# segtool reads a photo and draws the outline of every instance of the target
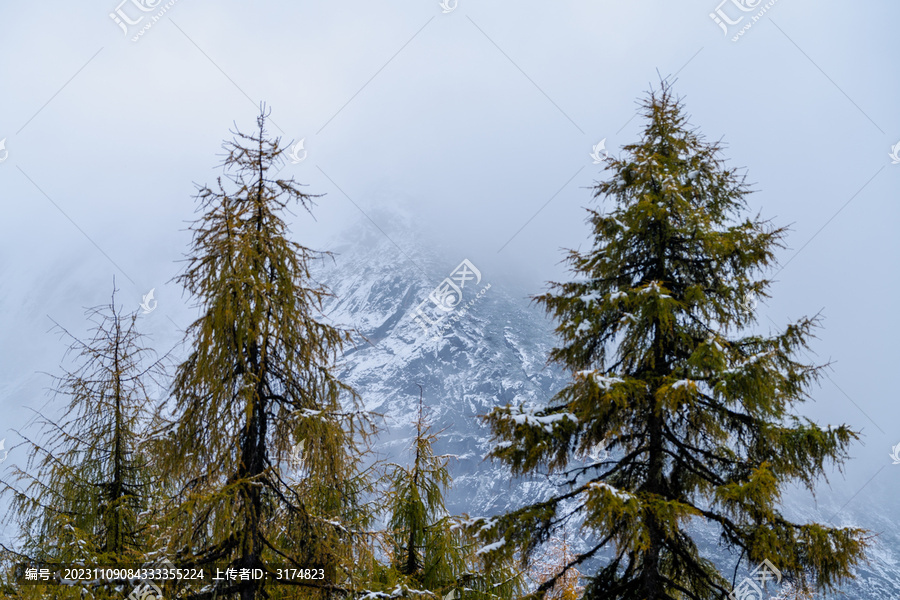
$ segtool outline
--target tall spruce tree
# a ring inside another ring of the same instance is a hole
[[[845,426],[823,428],[795,413],[823,368],[801,362],[795,354],[806,347],[819,319],[805,317],[770,335],[752,332],[755,316],[745,299],[765,295],[769,282],[764,277],[785,237],[785,229],[745,215],[748,184],[722,161],[719,144],[706,143],[688,124],[679,101],[666,82],[641,103],[647,124],[640,142],[625,147],[623,158],[608,157],[606,165],[613,177],[596,185],[594,195],[612,202],[605,209],[588,209],[594,244],[587,250],[568,252],[568,263],[578,279],[552,284],[550,292],[535,298],[557,322],[558,343],[549,360],[571,372],[574,379],[544,408],[533,412],[513,405],[495,409],[487,418],[499,443],[491,453],[519,474],[547,469],[561,478],[561,491],[550,499],[477,524],[485,538],[498,543],[491,556],[530,555],[560,527],[579,525],[585,547],[568,565],[597,564],[583,597],[599,600],[723,599],[734,586],[692,539],[690,525],[702,522],[719,530],[722,543],[751,568],[767,559],[802,588],[830,589],[852,574],[852,568],[864,559],[865,531],[789,521],[780,508],[781,491],[793,481],[812,489],[829,464],[840,466],[857,434]],[[603,443],[615,458],[583,461],[583,455]],[[542,595],[556,583],[552,577],[536,591]]]
[[[369,517],[360,497],[366,482],[359,469],[360,443],[369,430],[357,407],[357,394],[335,376],[332,365],[350,334],[321,321],[322,302],[330,293],[310,277],[311,261],[324,255],[292,241],[282,214],[294,203],[309,211],[315,197],[302,192],[295,180],[277,179],[274,166],[283,150],[279,139],[269,139],[265,128],[267,113],[262,110],[255,135],[236,132],[233,140],[225,143],[224,174],[229,190],[220,176],[217,190],[202,186],[197,194],[202,214],[192,227],[193,241],[186,271],[178,278],[199,306],[200,316],[187,330],[192,352],[178,368],[173,387],[174,423],[167,469],[182,484],[167,526],[178,564],[268,569],[269,580],[224,581],[183,592],[185,598],[200,598],[324,597],[351,594],[354,584],[351,576],[367,541],[359,536]],[[278,567],[312,570],[313,577],[292,577],[273,587]]]
[[[20,559],[64,567],[78,564],[100,566],[141,564],[152,545],[147,508],[156,490],[142,441],[151,417],[153,391],[164,385],[165,357],[159,359],[142,342],[142,335],[136,330],[136,313],[125,314],[121,306],[115,306],[115,290],[109,305],[88,310],[88,318],[93,324],[89,339],[82,340],[60,327],[61,333],[72,341],[67,354],[74,354],[75,368],[55,377],[54,395],[70,399],[59,420],[41,414],[42,431],[36,442],[20,433],[30,448],[26,468],[14,467],[14,482],[1,481],[2,493],[13,496],[7,520],[16,519],[18,531],[18,548],[7,550]],[[96,598],[121,597],[115,586],[93,581],[78,585],[39,590],[40,598],[82,597],[84,593]],[[37,590],[27,586],[19,592],[24,599]]]

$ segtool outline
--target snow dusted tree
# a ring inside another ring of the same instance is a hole
[[[444,504],[444,493],[449,485],[448,457],[435,456],[432,446],[437,437],[428,428],[420,399],[415,438],[412,445],[413,461],[409,467],[395,465],[391,476],[386,505],[389,516],[388,530],[392,548],[393,565],[406,579],[411,587],[444,595],[454,588],[458,578],[465,572],[465,559],[461,531],[452,529],[452,522]]]
[[[42,434],[36,442],[23,435],[31,449],[26,468],[14,468],[15,483],[1,482],[3,494],[11,496],[11,509],[6,518],[17,520],[19,548],[9,550],[20,559],[65,567],[75,564],[102,566],[142,563],[151,544],[147,509],[155,492],[155,480],[142,444],[153,406],[152,392],[164,384],[164,359],[156,359],[153,351],[142,345],[142,337],[136,328],[137,313],[126,314],[115,303],[115,290],[109,305],[88,310],[88,318],[93,324],[90,339],[82,340],[61,328],[62,334],[72,340],[67,354],[73,354],[77,367],[55,378],[54,395],[69,398],[68,405],[59,420],[41,414]],[[87,582],[86,588],[95,598],[118,597],[113,590]],[[71,592],[80,597],[81,591],[56,588],[52,593],[61,598]],[[42,597],[50,597],[50,591],[41,590]],[[33,589],[22,590],[22,598]]]
[[[417,594],[424,597],[436,594],[442,597],[467,600],[506,600],[513,597],[521,588],[521,577],[509,562],[499,562],[485,570],[473,540],[461,523],[461,519],[450,516],[445,507],[444,494],[451,484],[447,457],[434,455],[433,445],[437,439],[427,423],[421,395],[413,445],[413,462],[408,468],[396,464],[391,476],[386,505],[393,567],[401,576],[392,593],[396,595]]]
[[[283,150],[278,139],[269,139],[265,129],[267,113],[262,110],[255,135],[240,134],[225,144],[224,172],[230,190],[220,177],[216,191],[204,186],[197,192],[202,214],[192,227],[193,243],[186,271],[178,278],[197,303],[201,315],[187,330],[192,352],[178,368],[173,386],[174,420],[167,470],[182,484],[167,528],[177,553],[176,564],[269,569],[269,580],[220,581],[185,593],[185,598],[239,598],[246,600],[295,594],[320,598],[351,594],[355,584],[351,577],[367,542],[359,536],[369,517],[360,497],[366,483],[359,470],[360,442],[369,428],[357,408],[357,394],[334,376],[333,364],[350,334],[321,321],[322,300],[330,294],[309,275],[312,261],[321,255],[291,240],[283,216],[293,202],[310,211],[313,197],[302,192],[294,180],[275,179],[273,165]],[[273,587],[277,567],[311,570],[314,577],[293,577]],[[303,466],[291,476],[287,463],[293,451],[292,462]]]
[[[485,541],[499,541],[491,556],[531,556],[554,532],[568,524],[580,527],[587,549],[573,557],[567,566],[596,565],[583,597],[597,600],[705,600],[725,597],[733,585],[698,548],[687,527],[702,521],[718,529],[722,543],[753,567],[766,559],[808,588],[830,589],[852,574],[852,568],[865,558],[865,531],[789,521],[779,509],[782,490],[792,481],[812,489],[829,464],[841,465],[856,434],[845,426],[824,428],[794,414],[823,368],[801,362],[795,355],[807,346],[818,318],[803,318],[768,336],[752,332],[755,317],[744,298],[766,295],[765,270],[773,265],[786,231],[758,218],[744,216],[749,189],[743,178],[723,163],[719,145],[707,143],[691,128],[668,83],[641,103],[647,124],[640,142],[625,147],[624,157],[606,159],[613,176],[595,186],[595,196],[613,201],[605,209],[588,209],[594,244],[585,251],[569,251],[568,262],[578,279],[552,284],[551,291],[535,299],[556,319],[559,344],[550,354],[550,361],[572,372],[572,380],[547,406],[534,412],[513,405],[495,409],[487,418],[499,443],[491,453],[519,474],[549,470],[560,478],[559,494],[496,519],[477,522]],[[579,458],[603,441],[614,458],[585,462]],[[551,590],[565,569],[539,587],[538,594]]]
[[[582,576],[577,567],[568,567],[575,557],[575,553],[568,541],[567,533],[563,530],[562,534],[554,534],[543,547],[540,556],[535,557],[529,576],[533,583],[538,587],[556,577],[554,585],[545,593],[546,600],[576,600],[582,597],[585,588],[580,581]]]

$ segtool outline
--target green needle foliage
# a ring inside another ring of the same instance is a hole
[[[106,566],[141,564],[149,545],[150,525],[146,510],[156,492],[142,441],[153,402],[149,391],[163,385],[165,358],[156,360],[152,351],[141,345],[141,334],[136,331],[136,313],[126,314],[115,303],[114,293],[109,305],[88,310],[88,318],[94,325],[89,339],[81,340],[60,327],[61,332],[73,341],[66,355],[73,354],[77,367],[55,378],[54,395],[70,398],[60,421],[41,415],[42,431],[39,442],[25,438],[30,450],[26,468],[14,468],[15,483],[0,482],[2,493],[13,496],[8,520],[15,519],[18,526],[18,549],[7,549],[19,559],[49,563],[64,567],[79,564]],[[115,597],[95,584],[84,584],[84,591],[96,598]],[[64,587],[41,591],[43,597],[64,597],[77,591]],[[34,590],[22,588],[23,595]]]
[[[499,561],[486,570],[475,548],[475,541],[461,524],[460,519],[452,517],[447,511],[444,502],[444,494],[451,484],[448,466],[448,457],[435,455],[432,447],[438,436],[430,431],[421,398],[412,448],[414,457],[410,467],[395,465],[391,476],[386,505],[389,516],[389,534],[392,553],[392,568],[401,575],[391,596],[416,595],[432,598],[435,594],[450,599],[493,600],[509,600],[522,590],[522,577],[512,566],[511,561]]]
[[[359,467],[360,443],[370,430],[357,408],[357,393],[337,379],[331,368],[350,334],[318,320],[328,291],[310,277],[311,262],[322,255],[291,240],[283,215],[293,202],[310,211],[313,197],[302,192],[294,180],[277,179],[273,165],[283,150],[278,139],[268,139],[262,111],[255,136],[236,132],[233,140],[225,143],[224,171],[229,190],[220,176],[216,191],[203,186],[198,193],[201,215],[192,227],[193,241],[186,271],[178,278],[199,306],[200,316],[186,332],[193,351],[178,368],[173,386],[174,422],[167,468],[180,487],[167,529],[179,564],[275,569],[281,567],[323,570],[324,578],[292,581],[304,598],[351,594],[355,584],[351,576],[367,544],[361,533],[369,520],[360,495],[368,487]],[[217,582],[215,589],[194,590],[187,598],[239,597],[243,600],[283,595],[288,592],[258,581]]]
[[[465,561],[460,533],[451,529],[452,523],[444,505],[443,492],[449,487],[450,481],[446,457],[435,456],[432,446],[437,437],[429,431],[421,403],[416,424],[417,430],[413,444],[414,460],[409,468],[396,465],[392,474],[387,506],[390,515],[389,528],[393,550],[394,567],[416,588],[446,594],[465,570]]]
[[[769,336],[749,332],[756,318],[746,299],[764,295],[770,281],[762,278],[786,232],[761,219],[745,217],[748,185],[720,159],[720,146],[707,143],[691,129],[668,83],[642,103],[647,123],[641,141],[625,147],[624,157],[606,159],[613,177],[595,186],[595,195],[612,201],[607,211],[588,209],[594,244],[586,251],[569,251],[568,262],[578,279],[552,285],[550,292],[535,298],[557,322],[558,345],[549,358],[574,376],[546,408],[533,413],[512,405],[496,409],[486,418],[500,441],[491,454],[520,474],[546,469],[563,479],[558,495],[496,519],[477,522],[484,538],[505,542],[492,555],[528,557],[568,521],[581,527],[586,548],[568,564],[574,568],[590,560],[601,566],[588,581],[584,597],[599,600],[708,600],[727,596],[733,584],[698,550],[688,526],[701,521],[718,529],[722,544],[747,560],[750,568],[766,559],[804,588],[833,589],[864,557],[865,531],[788,521],[779,509],[782,490],[789,482],[800,482],[811,490],[830,464],[840,466],[857,434],[845,426],[824,428],[794,414],[823,368],[796,359],[811,337],[818,318],[804,318]],[[584,460],[585,455],[604,443],[617,459]],[[539,594],[552,589],[556,577],[539,586]]]

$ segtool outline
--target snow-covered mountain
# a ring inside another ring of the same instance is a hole
[[[394,217],[380,221],[400,223],[383,232],[369,226],[358,226],[346,239],[329,247],[336,255],[317,275],[335,295],[326,307],[330,321],[354,328],[364,337],[343,356],[342,377],[359,391],[368,410],[384,415],[386,429],[375,444],[377,453],[391,461],[407,462],[421,388],[434,431],[442,431],[436,451],[458,457],[450,462],[453,486],[448,496],[448,509],[455,514],[490,515],[544,498],[554,489],[545,477],[514,481],[504,467],[482,459],[492,445],[488,428],[478,419],[496,405],[524,403],[545,404],[565,382],[565,374],[545,364],[547,354],[554,342],[551,323],[523,292],[512,288],[478,267],[478,260],[439,249]],[[859,570],[859,578],[842,589],[848,599],[895,600],[900,596],[900,513],[889,489],[871,486],[864,500],[848,507],[840,506],[855,492],[836,486],[819,494],[817,503],[799,490],[786,496],[785,514],[799,522],[813,521],[864,527],[878,533],[870,553],[871,563]],[[717,532],[699,527],[694,530],[706,555],[731,572],[736,561],[718,547]],[[872,506],[884,506],[884,511],[872,510]]]
[[[523,294],[516,295],[479,268],[476,260],[461,256],[445,256],[425,243],[417,244],[411,237],[386,239],[380,232],[355,232],[352,244],[337,244],[329,249],[337,254],[321,277],[335,296],[326,308],[330,321],[354,328],[363,336],[345,353],[341,376],[361,394],[366,409],[384,416],[384,431],[375,447],[380,455],[394,461],[407,461],[421,391],[433,431],[441,433],[435,451],[450,455],[454,486],[448,498],[448,507],[453,513],[490,514],[503,511],[547,491],[547,485],[541,481],[512,483],[507,472],[483,459],[490,447],[488,429],[479,419],[493,407],[511,402],[545,402],[561,384],[561,373],[544,363],[552,342],[549,329]],[[448,293],[441,309],[429,297],[441,284]]]

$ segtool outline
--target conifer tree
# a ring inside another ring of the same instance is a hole
[[[584,587],[580,582],[581,574],[577,567],[568,567],[575,557],[575,553],[568,541],[566,531],[561,534],[554,535],[543,547],[541,555],[535,558],[530,578],[538,587],[551,579],[556,578],[552,587],[548,589],[545,595],[546,600],[578,600],[584,592]],[[560,573],[560,577],[556,577]]]
[[[115,290],[109,305],[88,310],[88,318],[93,324],[90,339],[82,340],[60,327],[61,333],[72,341],[67,354],[73,354],[77,367],[55,378],[54,395],[70,399],[60,420],[41,415],[42,433],[36,442],[22,434],[30,450],[26,468],[14,467],[14,482],[2,481],[2,493],[13,496],[7,520],[16,519],[18,549],[5,549],[21,560],[65,567],[77,564],[100,566],[141,564],[150,545],[147,509],[156,488],[141,441],[151,416],[151,392],[163,384],[165,358],[157,359],[152,351],[142,345],[142,335],[136,330],[136,313],[125,314],[115,303]],[[41,590],[41,597],[81,597],[82,592],[62,586],[51,591]],[[96,598],[115,597],[115,590],[93,582],[84,589]],[[34,589],[22,590],[23,598]]]
[[[272,166],[283,150],[279,139],[268,138],[265,109],[257,119],[258,131],[250,136],[236,130],[234,139],[225,143],[224,173],[215,190],[205,186],[198,190],[200,217],[192,226],[193,240],[186,271],[178,278],[198,305],[200,315],[187,330],[192,352],[178,368],[172,391],[174,412],[168,470],[181,487],[167,525],[178,564],[268,569],[269,581],[222,581],[183,593],[185,598],[239,598],[243,600],[297,593],[309,598],[352,594],[354,566],[367,543],[359,536],[369,519],[361,498],[366,482],[360,471],[360,445],[369,430],[357,407],[357,394],[334,375],[333,364],[350,334],[321,320],[322,302],[330,293],[310,276],[312,260],[324,256],[292,240],[283,215],[294,202],[309,212],[315,197],[301,191],[295,180],[276,179]],[[275,590],[271,582],[277,568],[314,569],[315,578],[290,578]],[[293,477],[287,463],[292,451],[301,468]]]
[[[444,502],[444,494],[451,484],[447,457],[434,455],[433,447],[438,436],[431,431],[424,412],[423,398],[420,394],[415,436],[412,444],[413,460],[409,467],[394,465],[386,507],[389,514],[388,530],[391,544],[393,568],[402,576],[399,580],[406,586],[393,588],[399,591],[427,596],[438,595],[449,599],[508,600],[521,590],[522,578],[509,561],[495,563],[490,570],[484,569],[473,539],[462,525],[462,519],[449,515]]]
[[[390,514],[389,529],[393,551],[394,566],[415,588],[446,594],[456,582],[457,577],[465,571],[465,559],[459,532],[451,529],[450,516],[445,507],[443,495],[450,482],[447,457],[435,456],[432,446],[436,438],[426,425],[421,396],[416,424],[416,434],[412,444],[413,462],[409,468],[395,464],[386,507]]]
[[[745,298],[765,296],[769,281],[763,277],[784,241],[785,229],[746,214],[746,180],[723,162],[720,145],[707,143],[688,124],[680,102],[666,82],[641,103],[647,125],[639,142],[624,147],[624,157],[606,159],[613,177],[596,185],[593,195],[611,203],[587,211],[594,241],[588,250],[568,252],[567,262],[578,278],[557,284],[535,300],[557,321],[558,344],[548,358],[571,373],[573,380],[539,411],[506,405],[486,417],[499,443],[491,453],[519,474],[548,470],[562,481],[555,497],[477,524],[487,541],[498,540],[492,556],[531,556],[559,527],[579,527],[588,549],[572,558],[568,566],[594,565],[584,597],[599,600],[724,599],[734,585],[692,539],[690,524],[703,522],[718,529],[723,546],[732,550],[739,563],[750,570],[766,559],[804,588],[833,589],[864,559],[865,531],[789,521],[780,510],[781,491],[793,481],[812,489],[830,464],[840,466],[857,434],[846,426],[824,428],[795,414],[823,368],[798,360],[818,324],[818,317],[803,318],[770,335],[754,332],[755,316]],[[579,457],[602,442],[615,458],[583,462]],[[538,588],[541,595],[556,584],[553,577]]]

